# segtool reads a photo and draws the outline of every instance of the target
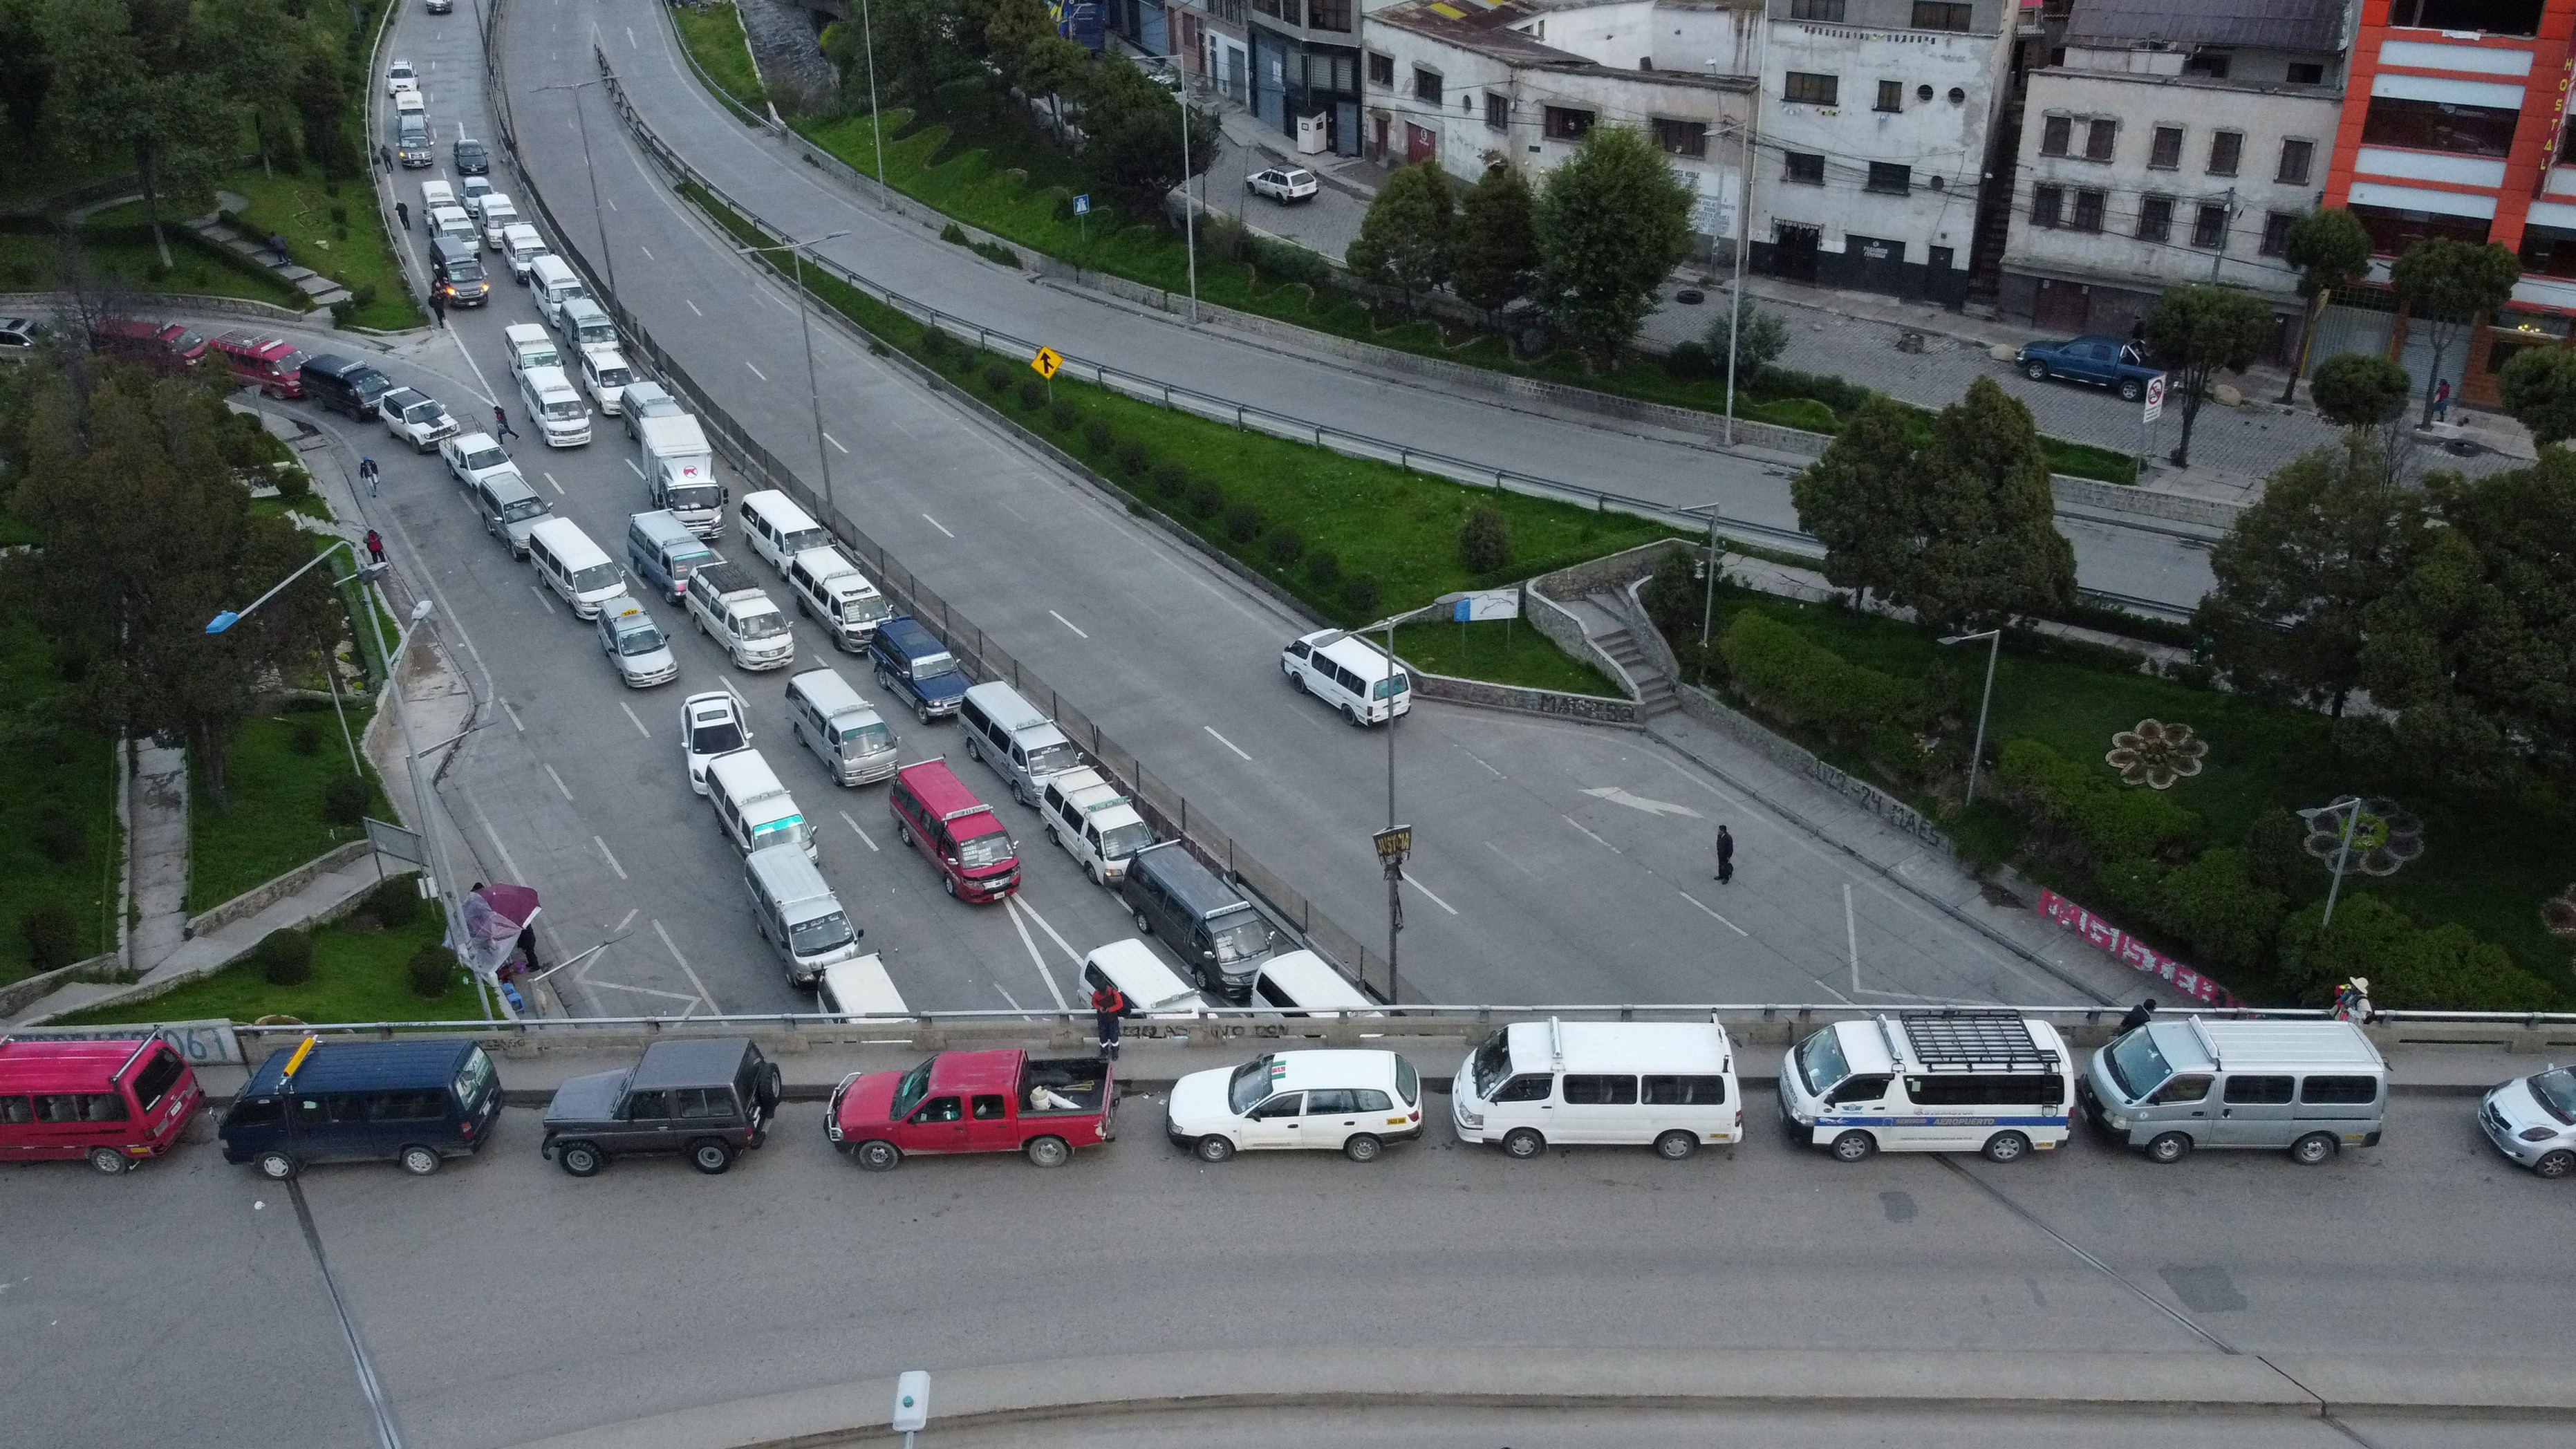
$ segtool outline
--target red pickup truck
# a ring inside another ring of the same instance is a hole
[[[1038,1167],[1063,1166],[1075,1148],[1114,1140],[1115,1097],[1110,1064],[1102,1058],[1034,1059],[1021,1050],[943,1051],[906,1072],[853,1073],[836,1087],[825,1122],[828,1138],[867,1171],[890,1171],[907,1155],[1021,1151]]]

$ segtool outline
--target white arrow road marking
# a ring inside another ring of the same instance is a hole
[[[1670,815],[1703,818],[1698,811],[1686,806],[1638,796],[1616,787],[1603,787],[1583,790],[1586,795],[1653,815]]]

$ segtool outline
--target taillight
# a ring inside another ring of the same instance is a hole
[[[469,1140],[473,1136],[475,1125],[472,1120],[468,1119],[462,1125],[462,1135]]]

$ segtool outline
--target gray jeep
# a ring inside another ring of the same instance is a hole
[[[686,1153],[698,1171],[712,1175],[726,1171],[741,1150],[761,1147],[782,1093],[782,1074],[747,1037],[660,1041],[648,1047],[635,1067],[572,1077],[561,1084],[544,1112],[542,1153],[575,1177],[592,1177],[614,1156],[641,1153]]]

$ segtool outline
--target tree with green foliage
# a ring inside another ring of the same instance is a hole
[[[1534,229],[1534,198],[1519,169],[1505,164],[1492,169],[1463,194],[1453,250],[1451,287],[1462,300],[1489,313],[1498,313],[1531,291],[1540,263]]]
[[[2283,982],[2304,1002],[2323,1005],[2342,981],[2366,964],[2375,1005],[2385,1009],[2440,1010],[2538,1010],[2555,1005],[2555,991],[2519,967],[2502,947],[2478,940],[2466,927],[2452,922],[2421,930],[2400,911],[2366,891],[2343,895],[2330,924],[2323,921],[2323,901],[2294,914],[2281,929],[2279,957]]]
[[[2317,365],[2310,393],[2320,418],[2343,428],[2371,428],[2393,420],[2401,414],[2413,384],[2401,366],[2383,357],[2364,353],[2340,353]]]
[[[51,125],[70,150],[93,157],[130,156],[136,165],[147,218],[163,268],[173,265],[161,220],[166,205],[195,203],[208,195],[214,169],[236,140],[240,107],[205,66],[211,58],[183,3],[125,3],[121,0],[47,0],[36,22],[52,77],[46,95]]]
[[[1129,216],[1160,217],[1166,196],[1189,177],[1205,170],[1214,158],[1220,136],[1215,116],[1189,108],[1126,59],[1104,56],[1093,61],[1082,89],[1082,152],[1111,201]],[[1183,124],[1188,126],[1186,153],[1189,169],[1184,169]]]
[[[1479,575],[1492,574],[1510,563],[1512,546],[1508,522],[1491,501],[1479,500],[1470,509],[1462,525],[1459,537],[1460,558],[1470,572]]]
[[[1397,167],[1381,185],[1361,223],[1359,233],[1346,250],[1345,260],[1356,278],[1398,290],[1408,313],[1414,309],[1416,294],[1432,291],[1447,281],[1452,273],[1457,211],[1455,190],[1446,172],[1434,161]]]
[[[2367,612],[2405,577],[2421,549],[2428,524],[2423,494],[2394,480],[2375,439],[2356,433],[2344,447],[2313,450],[2272,475],[2262,493],[2210,553],[2215,586],[2199,606],[2194,624],[2212,642],[2212,662],[2240,693],[2289,698],[2340,717],[2351,693],[2361,687]],[[2317,389],[2325,395],[2336,358],[2318,370]],[[2396,406],[2403,408],[2405,380],[2401,373]]]
[[[2323,208],[2300,215],[2288,230],[2283,257],[2301,272],[2297,290],[2308,301],[2303,318],[2302,337],[2311,336],[2333,292],[2366,277],[2374,245],[2366,229],[2346,209]],[[2294,367],[2279,401],[2286,406],[2293,402],[2300,372]]]
[[[1883,395],[1872,395],[1827,447],[1819,459],[1792,479],[1792,499],[1802,529],[1826,545],[1823,573],[1834,586],[1854,591],[1856,600],[1865,605],[1872,594],[1891,599],[1903,590],[1912,562],[1911,542],[1920,510],[1917,425],[1909,408]]]
[[[2508,362],[2499,377],[2501,397],[2506,412],[2529,429],[2536,444],[2561,443],[2576,435],[2576,353],[2560,347],[2536,346],[2522,350]]]
[[[2270,307],[2252,293],[2233,286],[2190,284],[2166,292],[2151,308],[2146,319],[2147,346],[2158,364],[2174,376],[2180,393],[2182,428],[2172,459],[2176,467],[2188,467],[2189,446],[2197,417],[2219,370],[2240,371],[2253,361],[2273,335],[2275,323]]]
[[[1055,132],[1063,135],[1063,100],[1070,98],[1078,100],[1093,57],[1086,48],[1078,43],[1051,32],[1026,46],[1020,53],[1017,81],[1026,95],[1048,97]]]
[[[2443,237],[2431,237],[2414,244],[2392,264],[2390,287],[2406,306],[2408,327],[2424,329],[2430,364],[2423,386],[2420,426],[2432,422],[2435,397],[2447,355],[2479,317],[2494,313],[2509,300],[2522,271],[2514,251],[2494,242],[2475,245]]]
[[[44,52],[39,16],[45,0],[0,0],[0,114],[6,117],[16,145],[0,146],[0,181],[16,181],[16,167],[36,160],[52,70]]]
[[[1690,212],[1695,193],[1676,179],[1662,152],[1633,127],[1602,125],[1589,131],[1571,156],[1548,175],[1534,210],[1534,234],[1542,262],[1533,297],[1554,332],[1581,353],[1589,367],[1612,369],[1650,311],[1658,287],[1688,252]]]
[[[208,70],[215,84],[248,115],[263,171],[272,174],[278,159],[292,166],[297,153],[291,92],[277,81],[291,72],[300,30],[279,0],[198,0],[198,43],[208,48]]]
[[[1779,312],[1747,302],[1743,307],[1742,328],[1738,335],[1733,307],[1718,308],[1703,336],[1709,365],[1721,371],[1726,367],[1730,345],[1735,348],[1734,359],[1738,385],[1749,385],[1778,360],[1790,341],[1788,324]]]

